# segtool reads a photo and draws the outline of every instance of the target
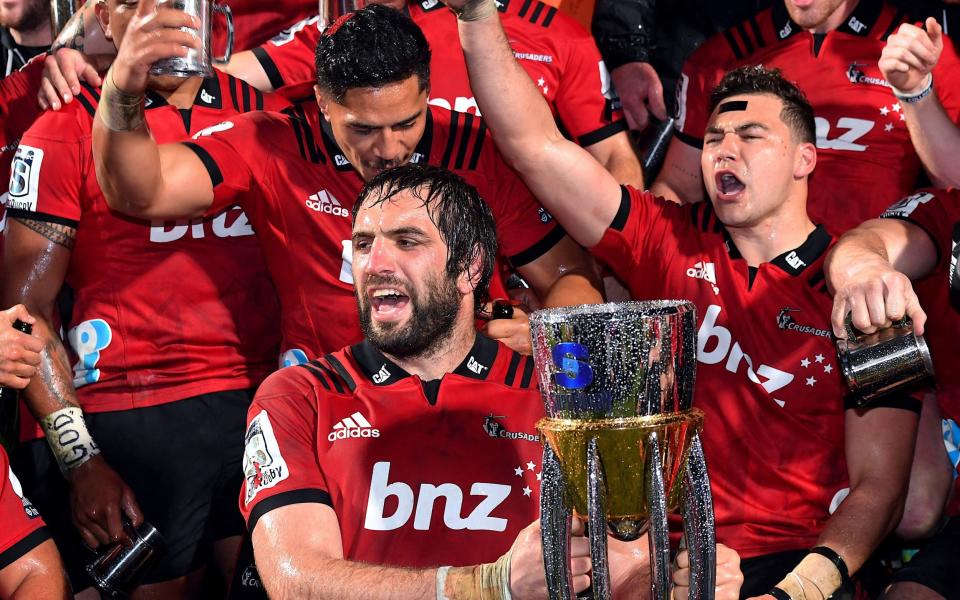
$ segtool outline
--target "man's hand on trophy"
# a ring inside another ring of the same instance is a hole
[[[717,544],[716,551],[716,581],[715,600],[737,600],[743,581],[743,574],[740,568],[740,557],[736,551],[722,544]],[[677,555],[675,567],[672,574],[674,586],[672,594],[673,600],[687,600],[689,596],[689,588],[691,571],[688,552],[684,550]]]
[[[541,600],[548,597],[546,586],[541,539],[541,528],[539,518],[521,531],[513,544],[510,571],[510,585],[511,595],[514,600]],[[571,556],[570,560],[573,586],[577,594],[590,586],[589,572],[591,568],[589,540],[584,536],[584,524],[578,519],[574,517],[572,527],[570,549]]]
[[[919,335],[923,334],[926,315],[921,306],[909,278],[896,270],[884,261],[877,260],[874,264],[861,267],[857,272],[838,285],[834,297],[834,304],[831,319],[833,331],[837,338],[843,339],[847,337],[846,319],[849,313],[852,325],[861,332],[869,334],[888,327],[905,315],[913,320],[914,331]]]
[[[650,589],[649,542],[647,536],[642,536],[635,541],[625,542],[608,535],[607,539],[608,555],[608,566],[614,600],[632,600],[637,598],[637,590]]]
[[[201,44],[197,31],[201,24],[197,18],[184,11],[174,8],[168,3],[162,3],[159,7],[156,0],[141,0],[123,35],[123,39],[111,71],[112,83],[123,92],[130,94],[141,94],[146,90],[150,67],[159,60],[175,56],[184,57],[190,49],[201,49]],[[110,31],[108,35],[115,36],[118,32]]]

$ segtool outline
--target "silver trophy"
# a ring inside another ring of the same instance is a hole
[[[213,73],[213,62],[228,63],[232,55],[234,32],[232,11],[228,6],[217,4],[212,0],[166,0],[165,4],[175,9],[184,11],[198,18],[201,24],[198,34],[201,40],[200,49],[190,49],[184,57],[176,56],[162,59],[153,64],[150,70],[151,75],[160,76],[197,77],[210,77]],[[225,16],[227,27],[227,47],[223,56],[214,57],[211,50],[213,14],[220,13]]]
[[[321,31],[345,14],[354,12],[364,7],[368,3],[364,0],[319,0],[319,11],[320,21],[319,28]]]
[[[635,540],[649,530],[652,599],[668,600],[671,592],[667,513],[682,511],[691,565],[690,598],[713,599],[715,583],[715,528],[710,486],[699,436],[704,413],[692,406],[696,367],[696,320],[694,304],[682,301],[655,301],[592,305],[536,311],[530,318],[534,357],[547,416],[537,424],[545,440],[541,492],[542,541],[548,591],[551,599],[569,598],[572,593],[568,546],[573,515],[586,518],[591,544],[593,598],[603,600],[611,598],[605,531],[622,540]]]

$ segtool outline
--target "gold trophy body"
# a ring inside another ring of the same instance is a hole
[[[567,598],[570,592],[567,544],[572,514],[587,517],[593,566],[592,597],[606,600],[611,594],[606,558],[606,531],[621,540],[633,540],[649,530],[653,599],[670,598],[668,512],[682,512],[691,556],[691,598],[712,598],[714,585],[715,539],[709,483],[698,433],[703,424],[703,413],[692,406],[696,364],[696,322],[694,305],[684,301],[653,301],[585,306],[538,311],[531,317],[532,342],[547,416],[537,424],[545,440],[541,509],[544,555],[550,598]]]

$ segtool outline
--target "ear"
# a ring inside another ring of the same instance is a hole
[[[320,86],[314,84],[315,99],[325,120],[330,121],[329,110],[329,100]]]
[[[114,41],[113,34],[110,28],[110,10],[107,2],[100,0],[94,4],[94,12],[107,40]]]
[[[817,153],[815,145],[811,143],[802,143],[797,146],[795,157],[794,170],[793,174],[795,179],[801,179],[810,175],[813,171],[816,165],[817,159]]]
[[[479,285],[482,273],[483,254],[481,249],[478,244],[474,249],[468,268],[464,272],[460,274],[457,280],[457,286],[460,293],[465,296],[472,295]]]

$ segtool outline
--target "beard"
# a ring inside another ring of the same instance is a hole
[[[396,277],[369,277],[367,285],[396,286],[407,291],[412,312],[406,322],[374,323],[372,317],[372,304],[368,295],[355,290],[361,329],[365,337],[383,353],[402,358],[415,358],[430,355],[452,336],[462,297],[453,278],[442,273],[426,282],[423,292],[412,288]]]
[[[24,4],[20,13],[14,18],[8,20],[5,18],[2,26],[19,31],[30,32],[36,30],[45,24],[49,22],[50,15],[49,11],[50,7],[49,3],[42,0],[27,0]]]

